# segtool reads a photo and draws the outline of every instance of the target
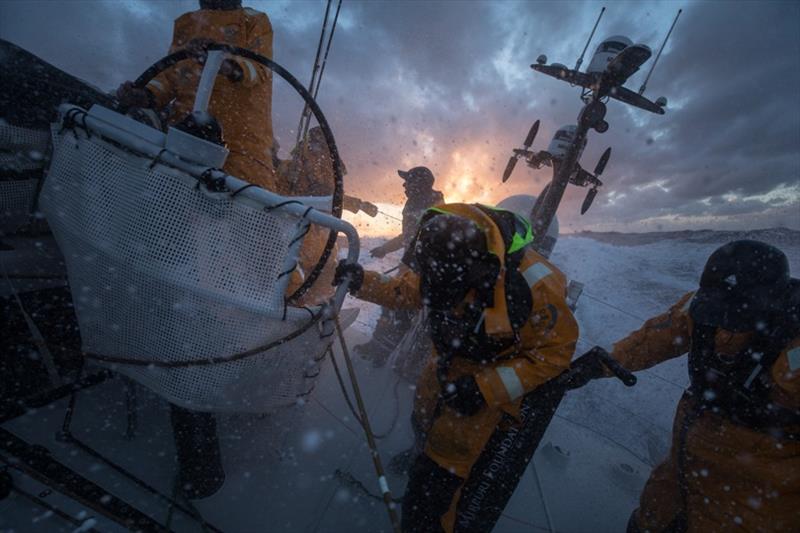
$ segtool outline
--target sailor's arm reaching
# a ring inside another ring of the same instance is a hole
[[[649,319],[640,328],[614,344],[611,354],[622,366],[634,372],[649,368],[667,360],[679,357],[687,352],[689,348],[690,330],[690,322],[688,312],[689,307],[694,291],[686,294],[666,312]]]

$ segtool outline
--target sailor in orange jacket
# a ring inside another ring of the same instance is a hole
[[[403,504],[403,530],[408,532],[459,531],[485,530],[481,516],[502,511],[483,509],[477,499],[466,509],[461,492],[477,462],[511,460],[515,451],[489,445],[498,442],[497,435],[516,431],[521,423],[519,417],[522,397],[568,368],[578,336],[578,326],[565,300],[566,278],[559,270],[526,245],[533,239],[527,221],[511,212],[474,204],[446,204],[430,209],[421,220],[419,234],[403,259],[413,270],[394,278],[361,270],[358,265],[342,264],[337,271],[337,280],[348,274],[363,281],[355,296],[381,305],[401,309],[427,308],[434,352],[417,385],[413,421],[423,447],[411,470]],[[513,492],[517,480],[492,479],[486,492]],[[523,471],[529,456],[517,463]]]
[[[668,312],[647,321],[642,327],[614,345],[612,355],[629,370],[641,370],[688,352],[691,385],[679,403],[674,423],[673,446],[667,459],[652,472],[629,524],[629,532],[708,532],[713,531],[800,532],[800,280],[790,278],[787,257],[778,249],[756,241],[735,241],[720,248],[710,256],[701,279],[699,290],[683,296]]]
[[[208,111],[220,123],[225,142],[230,152],[223,169],[230,174],[272,191],[277,191],[275,172],[272,165],[271,150],[273,136],[271,114],[272,74],[270,70],[249,59],[233,56],[225,61],[216,80]],[[245,48],[268,58],[272,57],[273,30],[267,14],[248,8],[241,8],[241,0],[199,0],[201,9],[184,14],[175,21],[170,54],[185,48],[201,53],[210,42],[222,43]],[[118,89],[119,101],[140,104],[149,101],[149,106],[158,109],[169,109],[168,122],[174,124],[182,121],[191,113],[203,66],[196,60],[190,58],[161,73],[147,84],[143,98],[128,81]]]
[[[292,152],[292,159],[281,163],[278,168],[278,193],[288,196],[330,196],[334,193],[335,179],[332,157],[320,127],[316,126],[308,131],[307,141],[299,144]],[[297,267],[291,276],[287,292],[290,296],[302,284],[306,277],[318,263],[330,235],[330,229],[321,226],[312,225],[305,237],[301,248]],[[329,258],[315,283],[297,300],[296,305],[319,305],[332,297],[335,290],[332,284],[338,253],[338,246],[334,245]],[[374,204],[345,194],[343,200],[343,208],[354,213],[361,211],[372,217],[378,216],[378,208]],[[346,174],[346,169],[342,167],[342,175]]]

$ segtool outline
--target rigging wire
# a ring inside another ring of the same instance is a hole
[[[313,94],[319,67],[319,60],[326,31],[330,9],[333,0],[328,0],[323,20],[323,23],[313,66],[311,80],[309,84],[308,92]],[[301,135],[305,118],[309,111],[308,103],[306,103],[303,108],[297,130],[296,146],[298,145],[301,139]]]
[[[402,223],[402,219],[398,217],[391,215],[383,211],[379,210],[378,209],[378,213],[381,214],[386,217],[397,221]]]
[[[324,54],[320,64],[320,58],[322,43],[327,30],[327,26],[332,0],[328,0],[324,19],[314,65],[309,91],[315,100],[319,93],[322,79],[327,63],[328,57],[337,25],[339,15],[342,3],[342,0],[338,1],[337,6],[328,36]],[[302,141],[302,149],[301,151],[304,155],[307,148],[307,135],[311,121],[311,116],[306,105],[303,110],[298,128],[296,145]]]
[[[316,99],[325,69],[333,38],[337,24],[342,2],[342,0],[339,0],[332,24],[325,52],[319,74],[317,85],[313,94],[315,100]]]

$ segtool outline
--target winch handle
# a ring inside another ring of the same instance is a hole
[[[623,382],[626,386],[631,387],[637,383],[637,379],[635,375],[623,366],[604,349],[597,347],[596,354],[601,363],[613,373],[616,378]]]

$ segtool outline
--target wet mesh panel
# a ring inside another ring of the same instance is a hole
[[[0,173],[28,171],[44,168],[44,162],[39,152],[30,152],[30,154],[36,158],[27,157],[25,152],[0,152]]]
[[[283,321],[283,299],[288,276],[281,276],[290,243],[298,234],[301,220],[280,211],[268,212],[244,199],[231,199],[228,193],[207,193],[192,177],[162,165],[149,169],[150,161],[111,145],[95,136],[87,139],[81,131],[78,139],[70,132],[54,136],[54,152],[50,171],[41,195],[41,204],[65,257],[85,351],[111,356],[164,361],[186,361],[233,354],[260,346],[289,334],[308,320],[308,312],[296,311]],[[298,395],[308,392],[313,383],[306,376],[323,349],[316,327],[281,347],[239,361],[208,366],[172,369],[124,366],[114,367],[177,404],[200,410],[264,412],[295,403]]]
[[[24,224],[28,222],[38,183],[38,179],[20,180],[0,181],[0,233],[12,233]]]
[[[44,153],[50,140],[50,131],[25,128],[12,125],[5,122],[0,119],[0,150],[5,151],[12,152],[20,150],[35,150]]]

